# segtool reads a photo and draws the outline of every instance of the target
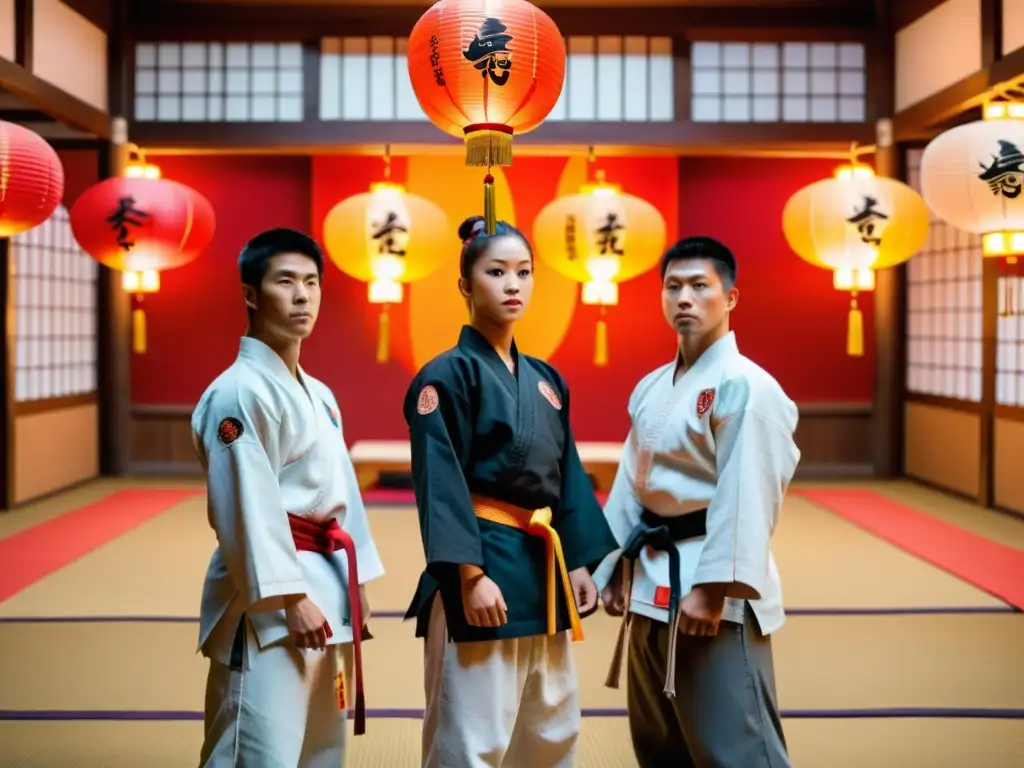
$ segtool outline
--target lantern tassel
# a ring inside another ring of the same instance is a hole
[[[594,365],[600,367],[607,366],[608,360],[607,323],[602,317],[597,321],[595,333],[595,340]]]
[[[858,307],[856,298],[852,298],[848,318],[847,351],[848,356],[857,357],[863,356],[864,352],[863,325],[863,316],[861,311]]]
[[[145,354],[147,350],[147,338],[146,317],[143,309],[140,307],[133,310],[132,317],[132,339],[133,351],[137,354]]]
[[[484,180],[484,207],[485,233],[493,236],[496,232],[496,223],[497,221],[494,182],[494,178],[489,172]]]
[[[513,128],[500,124],[477,124],[468,126],[464,129],[466,150],[465,165],[480,167],[507,166],[512,165]]]
[[[389,358],[390,336],[390,319],[388,309],[388,305],[384,304],[381,311],[379,319],[378,340],[376,360],[379,365],[387,362]]]

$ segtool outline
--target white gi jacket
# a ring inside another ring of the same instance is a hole
[[[621,549],[645,508],[666,518],[707,508],[707,536],[678,543],[682,597],[700,583],[741,582],[760,597],[749,601],[764,635],[778,630],[785,621],[780,580],[770,548],[770,539],[779,519],[783,498],[801,456],[793,440],[799,411],[772,376],[739,352],[732,332],[710,346],[674,384],[675,360],[642,378],[630,397],[629,408],[632,425],[604,513]],[[668,554],[645,547],[636,564],[630,601],[630,611],[667,624]],[[607,586],[622,549],[606,557],[594,576],[598,589]],[[727,597],[722,619],[743,623],[744,600]]]
[[[330,389],[301,370],[293,378],[283,360],[265,343],[245,336],[235,363],[218,377],[204,393],[192,416],[193,443],[207,477],[208,519],[219,540],[208,567],[201,604],[199,646],[204,655],[227,665],[240,619],[246,614],[262,648],[288,637],[282,596],[304,592],[321,609],[333,632],[332,644],[351,642],[353,637],[347,593],[348,563],[341,549],[328,558],[316,552],[297,552],[286,514],[319,519],[334,517],[355,543],[360,584],[382,577],[384,569],[371,534],[350,456],[344,441],[338,405]]]

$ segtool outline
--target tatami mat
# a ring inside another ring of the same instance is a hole
[[[0,604],[0,616],[197,616],[204,572],[216,538],[207,525],[205,499],[199,495],[47,577]],[[906,608],[1003,606],[999,600],[911,556],[797,496],[788,498],[773,546],[782,577],[786,604],[789,609],[847,608]],[[388,574],[370,585],[368,591],[372,606],[378,611],[405,612],[424,563],[415,509],[407,507],[371,507],[367,513]]]
[[[1024,765],[1024,726],[1019,721],[956,719],[891,719],[789,720],[784,722],[793,768],[1014,768]],[[1,766],[5,768],[179,768],[196,764],[202,737],[201,722],[42,722],[22,723],[0,722]],[[349,766],[356,768],[419,768],[420,721],[412,720],[371,720],[366,735],[349,739]],[[629,743],[628,726],[624,718],[585,718],[576,762],[579,768],[630,768],[636,765]]]
[[[773,640],[781,706],[788,710],[820,710],[923,707],[958,708],[1024,708],[1024,615],[794,617]],[[0,624],[0,681],[0,710],[201,710],[207,662],[194,654],[197,627],[193,624],[126,624],[96,623],[88,624]],[[412,624],[384,618],[371,624],[376,639],[366,645],[364,657],[368,706],[373,709],[422,709],[422,643],[414,638]],[[617,629],[616,622],[601,613],[585,621],[586,641],[573,645],[580,681],[583,708],[624,708],[626,687],[614,691],[603,686]],[[58,664],[25,663],[38,655],[39,649],[52,646],[54,637],[62,638]]]
[[[204,571],[215,539],[207,524],[204,498],[200,494],[46,577],[0,605],[0,710],[51,712],[173,713],[192,719],[201,711],[207,662],[195,652],[198,605]],[[785,711],[800,716],[882,709],[1024,709],[1024,614],[967,614],[846,616],[794,615],[774,640],[780,703]],[[999,609],[1001,602],[794,495],[788,499],[773,546],[782,574],[786,605],[792,611],[831,609]],[[1024,768],[1024,719],[789,718],[785,724],[795,768]],[[177,768],[196,764],[203,724],[188,718],[182,722],[66,721],[0,721],[0,768]],[[413,637],[413,623],[378,616],[370,621],[376,639],[366,645],[367,704],[375,714],[422,708],[422,644]],[[403,507],[371,507],[370,519],[388,574],[369,588],[373,609],[394,614],[405,609],[423,563],[415,509]],[[1024,549],[1024,524],[906,483],[870,487],[981,535]],[[420,723],[414,719],[372,717],[367,736],[352,739],[348,766],[371,768],[415,768],[419,763]],[[618,623],[600,612],[585,621],[586,642],[574,645],[584,709],[624,708],[624,692],[602,686]],[[0,539],[125,487],[203,488],[197,483],[99,481],[0,518]],[[634,764],[624,717],[585,718],[577,764],[581,768],[628,768]],[[163,622],[94,622],[89,616],[169,618]],[[17,617],[66,617],[77,621],[18,622]]]

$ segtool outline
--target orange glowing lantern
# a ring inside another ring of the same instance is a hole
[[[440,129],[466,142],[466,165],[487,167],[511,165],[513,136],[527,133],[540,125],[557,103],[563,87],[566,65],[565,42],[558,28],[548,15],[526,0],[439,0],[424,13],[412,30],[408,44],[408,68],[414,92],[427,117]],[[494,210],[493,177],[485,178],[485,216],[487,232],[493,234],[497,216]]]
[[[159,272],[185,265],[199,257],[212,240],[215,227],[215,212],[207,199],[186,185],[160,178],[159,167],[143,163],[129,164],[125,176],[109,178],[90,187],[77,199],[70,212],[72,232],[82,249],[103,265],[123,273],[122,286],[141,305],[145,294],[158,292],[160,285]],[[142,354],[146,349],[146,325],[144,310],[137,305],[132,318],[134,352]]]
[[[369,303],[381,305],[377,354],[377,363],[384,363],[389,359],[390,321],[388,311],[390,304],[402,303],[403,284],[425,278],[437,269],[450,254],[450,235],[447,217],[441,208],[429,200],[407,193],[402,185],[386,181],[372,184],[369,192],[355,195],[340,202],[331,209],[323,222],[323,241],[328,255],[338,268],[350,276],[367,283]]]
[[[910,187],[894,179],[876,177],[872,167],[855,162],[837,168],[834,178],[818,181],[799,190],[787,202],[783,212],[783,232],[790,246],[796,254],[813,265],[833,271],[833,284],[836,289],[851,292],[851,303],[848,319],[847,354],[855,357],[863,355],[863,316],[857,304],[857,292],[874,290],[874,271],[903,263],[916,254],[924,244],[929,231],[929,213],[923,199]]]
[[[585,184],[577,194],[560,197],[550,203],[536,216],[533,232],[538,256],[563,275],[582,283],[582,303],[600,306],[601,315],[596,328],[594,365],[603,366],[608,363],[607,328],[604,318],[605,307],[618,304],[618,285],[647,271],[657,263],[664,249],[666,238],[666,225],[658,209],[643,199],[622,192],[619,186],[605,182],[603,172],[597,171],[597,182]]]
[[[55,150],[38,134],[14,123],[0,121],[0,238],[8,238],[38,226],[48,220],[62,200],[64,189],[64,175],[62,165]]]

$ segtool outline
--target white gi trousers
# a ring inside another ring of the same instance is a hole
[[[461,643],[449,642],[441,597],[435,595],[425,646],[425,680],[426,708],[423,727],[422,768],[572,768],[581,721],[577,682],[569,632],[491,641]]]
[[[296,648],[289,640],[260,650],[254,630],[246,626],[242,664],[228,666],[211,659],[205,699],[205,738],[200,757],[200,768],[340,768],[344,765],[348,726],[347,713],[339,708],[338,677],[343,669],[345,685],[352,680],[351,646],[347,644],[328,645],[324,651]],[[353,702],[354,690],[345,690],[348,706]]]

